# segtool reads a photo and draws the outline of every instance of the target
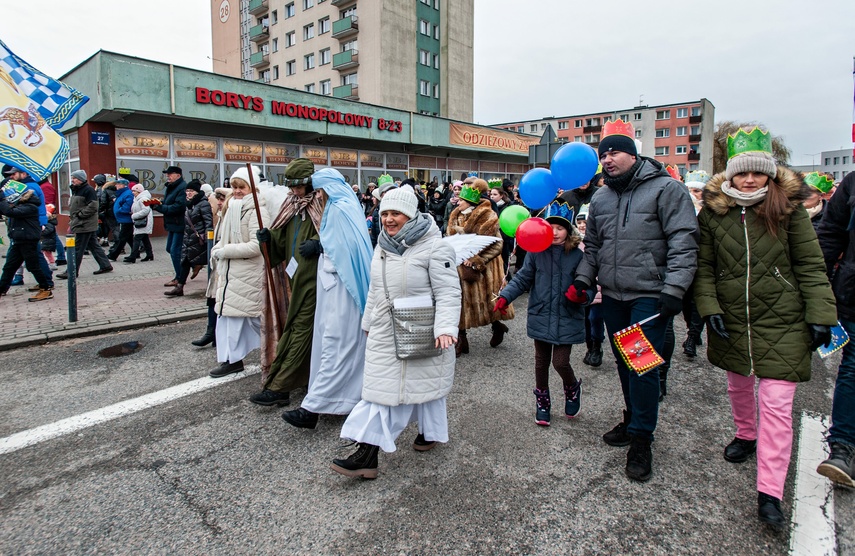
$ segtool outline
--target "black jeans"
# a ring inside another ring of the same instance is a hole
[[[118,223],[118,238],[116,238],[114,243],[109,252],[108,257],[112,260],[116,260],[126,245],[130,246],[133,240],[133,233],[134,227],[132,223]],[[114,231],[114,237],[116,235]]]
[[[142,250],[145,249],[146,258],[153,259],[153,252],[151,242],[148,234],[137,234],[133,236],[133,247],[129,258],[134,261],[139,257]]]
[[[39,250],[39,240],[34,240],[30,241],[12,241],[6,255],[7,259],[0,276],[0,293],[6,293],[17,270],[24,262],[27,269],[35,278],[39,286],[46,290],[49,286],[48,281],[42,269],[39,259],[44,259]]]
[[[105,254],[97,240],[95,232],[75,233],[75,242],[76,276],[79,276],[83,256],[85,251],[89,251],[95,259],[98,264],[100,269],[110,268],[112,266],[110,261]]]

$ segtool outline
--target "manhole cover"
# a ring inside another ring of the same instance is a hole
[[[98,352],[98,355],[104,358],[126,356],[135,353],[144,347],[144,344],[138,341],[132,341],[108,347],[103,349]]]

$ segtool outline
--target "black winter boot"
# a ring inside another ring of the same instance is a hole
[[[331,465],[332,470],[343,475],[354,478],[360,477],[366,479],[377,479],[378,457],[379,446],[359,442],[357,450],[346,459],[334,459]]]
[[[590,359],[590,366],[594,367],[598,367],[602,364],[603,356],[602,342],[594,340]]]
[[[838,484],[852,488],[855,487],[855,447],[844,444],[833,442],[830,445],[830,456],[818,466],[817,473],[826,477]]]
[[[631,439],[630,447],[627,454],[626,474],[630,479],[642,482],[649,480],[652,474],[652,457],[651,440],[634,436]]]
[[[683,344],[684,354],[689,357],[693,358],[697,356],[697,352],[696,348],[697,344],[695,337],[690,333]]]
[[[204,335],[200,338],[191,342],[192,345],[199,347],[203,347],[215,341],[215,330],[213,326],[208,326]]]
[[[631,441],[631,437],[628,435],[627,428],[631,418],[631,412],[624,410],[623,413],[623,421],[603,435],[603,439],[606,444],[617,447],[621,447],[629,445]]]
[[[758,516],[761,521],[771,526],[777,530],[782,530],[786,528],[787,523],[780,506],[781,500],[762,492],[758,492]]]
[[[460,356],[462,354],[469,354],[469,347],[467,335],[465,330],[460,330],[458,336],[458,342],[455,348],[456,356]]]
[[[533,392],[536,398],[536,424],[543,426],[549,426],[551,418],[550,414],[551,404],[549,389],[542,389],[535,388]]]
[[[590,358],[592,353],[592,349],[593,341],[587,338],[586,343],[587,350],[582,362],[587,365],[591,365],[591,361]]]

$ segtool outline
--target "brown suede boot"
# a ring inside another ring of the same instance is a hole
[[[177,284],[173,289],[165,292],[164,293],[165,296],[173,297],[178,296],[183,296],[183,288],[184,286],[180,284]]]

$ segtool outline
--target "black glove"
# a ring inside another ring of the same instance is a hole
[[[572,285],[576,290],[580,291],[584,291],[590,289],[591,289],[588,284],[587,284],[583,281],[579,279],[574,280],[574,281]]]
[[[682,301],[680,298],[661,292],[659,302],[659,311],[661,316],[668,318],[676,315],[682,312]]]
[[[808,326],[811,338],[810,347],[810,351],[814,351],[821,346],[828,347],[832,339],[830,327],[825,325],[808,324]]]
[[[726,329],[724,324],[723,315],[719,314],[715,314],[708,317],[708,325],[711,330],[720,337],[724,339],[728,339],[729,335]]]
[[[306,259],[318,257],[323,252],[323,248],[319,240],[310,239],[305,241],[299,246],[298,250],[301,256]]]
[[[269,243],[271,240],[271,235],[269,229],[265,228],[257,230],[256,234],[257,240],[261,243]]]

